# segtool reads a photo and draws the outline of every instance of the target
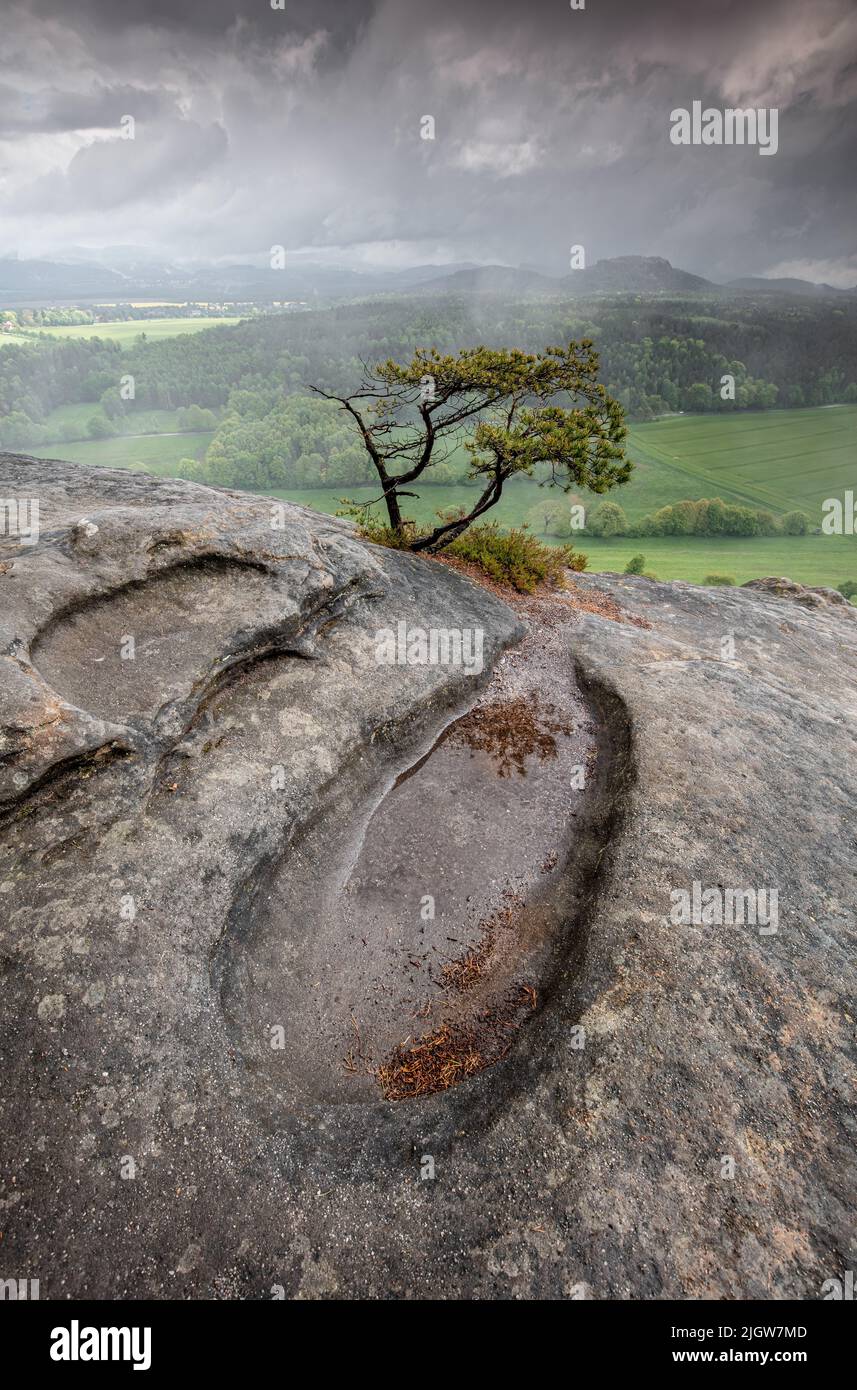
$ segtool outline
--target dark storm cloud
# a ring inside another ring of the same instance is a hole
[[[232,35],[241,48],[264,43],[281,35],[285,20],[293,34],[306,35],[323,28],[330,37],[329,54],[346,51],[375,9],[374,0],[283,0],[282,8],[273,8],[269,0],[119,0],[37,0],[26,0],[23,7],[32,15],[73,23],[78,30],[87,31],[93,42],[106,41],[113,35],[123,36],[142,28],[158,29],[170,35],[184,34],[207,43]]]
[[[127,83],[110,85],[97,82],[86,92],[68,92],[49,87],[40,90],[36,93],[24,92],[10,85],[0,84],[0,132],[4,138],[41,132],[88,131],[118,127],[122,117],[132,105],[140,120],[176,115],[176,97],[166,91],[148,90]]]
[[[125,0],[41,0],[12,6],[0,41],[4,89],[0,94],[0,195],[7,204],[0,249],[59,250],[64,240],[93,245],[129,240],[175,256],[262,256],[275,244],[323,255],[401,263],[446,258],[538,263],[563,271],[572,244],[583,243],[588,259],[633,252],[659,254],[715,278],[782,268],[857,282],[854,258],[857,11],[849,0],[722,0],[716,5],[647,0],[586,0],[586,10],[573,10],[566,0],[532,0],[526,6],[489,0],[288,1],[275,11],[268,0]],[[698,100],[710,106],[778,106],[779,152],[767,159],[751,148],[677,147],[669,142],[669,112]],[[133,146],[113,130],[121,105],[140,122]],[[420,139],[420,120],[430,114],[436,122],[435,140]],[[48,246],[44,215],[55,212]]]

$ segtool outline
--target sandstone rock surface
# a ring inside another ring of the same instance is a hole
[[[227,1297],[819,1297],[822,1282],[853,1266],[856,613],[784,581],[718,591],[614,576],[575,576],[567,600],[505,605],[448,567],[360,544],[347,524],[287,506],[274,528],[269,500],[67,463],[0,455],[0,495],[40,499],[39,544],[0,543],[0,1277],[40,1278],[42,1298]],[[448,1028],[482,1060],[448,1090],[389,1100],[377,1067]],[[378,665],[376,632],[399,625],[484,633],[484,671],[445,664]],[[777,890],[777,926],[674,923],[672,895],[697,883],[705,890]],[[503,711],[518,733],[503,743]]]

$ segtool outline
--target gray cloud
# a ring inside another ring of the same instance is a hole
[[[0,131],[4,140],[36,133],[82,132],[118,130],[121,117],[133,107],[137,120],[153,120],[159,117],[168,117],[177,113],[176,97],[162,89],[149,89],[127,83],[111,84],[96,81],[87,91],[65,91],[52,86],[34,90],[23,90],[9,84],[0,84]]]
[[[825,265],[828,277],[853,283],[857,91],[857,11],[849,0],[722,0],[716,7],[654,0],[590,0],[582,12],[559,0],[468,0],[296,3],[275,12],[268,2],[132,0],[118,8],[105,0],[11,5],[0,40],[3,86],[0,90],[0,251],[56,255],[67,242],[94,246],[128,241],[176,257],[262,257],[274,243],[315,255],[393,264],[445,258],[535,263],[563,271],[571,244],[583,243],[588,259],[627,253],[661,254],[692,270],[722,278],[800,264]],[[778,105],[780,113],[779,151],[766,159],[753,148],[674,146],[669,139],[669,112],[694,100],[710,105]],[[120,106],[139,122],[133,147],[111,133]],[[424,115],[436,119],[435,140],[419,138]]]
[[[175,120],[158,125],[157,129],[130,140],[119,136],[90,143],[76,152],[65,170],[52,170],[26,186],[18,206],[20,212],[59,215],[103,214],[117,208],[150,207],[178,192],[195,189],[224,160],[228,147],[225,131],[218,124],[202,127],[188,120]]]

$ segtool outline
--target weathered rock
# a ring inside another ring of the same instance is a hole
[[[448,567],[360,544],[346,524],[289,506],[274,530],[269,500],[133,475],[0,455],[0,496],[39,497],[43,534],[33,548],[5,541],[0,559],[0,995],[2,1054],[0,1277],[40,1278],[42,1297],[323,1297],[814,1296],[853,1259],[854,714],[857,634],[851,609],[743,589],[710,590],[609,576],[576,576],[569,604],[523,602],[532,633],[502,660],[523,629],[513,612]],[[452,1019],[488,1061],[460,1084],[417,1100],[385,1101],[374,1071],[394,1036],[406,1047]],[[375,633],[398,625],[483,631],[485,673],[448,664],[377,665]],[[779,890],[778,927],[673,925],[671,893],[706,888]],[[490,792],[490,739],[435,741],[475,700],[495,665],[479,710],[537,709],[505,771]],[[449,935],[451,964],[483,976],[455,1001],[433,963]],[[485,918],[506,908],[511,889],[522,906],[479,955]],[[527,1023],[504,1003],[533,979]],[[419,916],[425,894],[438,899],[436,919]],[[509,1035],[489,1056],[485,1029]],[[571,768],[583,767],[585,788],[569,790]]]
[[[857,612],[840,591],[829,587],[808,587],[782,577],[767,577],[750,581],[742,587],[767,593],[777,597],[789,599],[806,607],[819,608],[826,604],[832,604],[844,609],[852,619],[857,617]]]

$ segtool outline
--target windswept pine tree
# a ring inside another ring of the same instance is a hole
[[[632,467],[622,447],[627,433],[623,408],[598,380],[599,359],[590,339],[535,353],[481,346],[445,355],[434,349],[418,349],[405,365],[389,360],[365,369],[361,388],[347,396],[314,388],[320,396],[337,401],[351,417],[378,476],[391,530],[404,539],[408,527],[400,499],[416,495],[408,490],[464,440],[471,459],[469,476],[484,483],[471,509],[441,521],[429,531],[409,537],[408,549],[436,551],[446,547],[499,501],[504,485],[516,474],[531,475],[539,464],[550,466],[549,482],[567,491],[578,485],[600,494],[629,478]]]

